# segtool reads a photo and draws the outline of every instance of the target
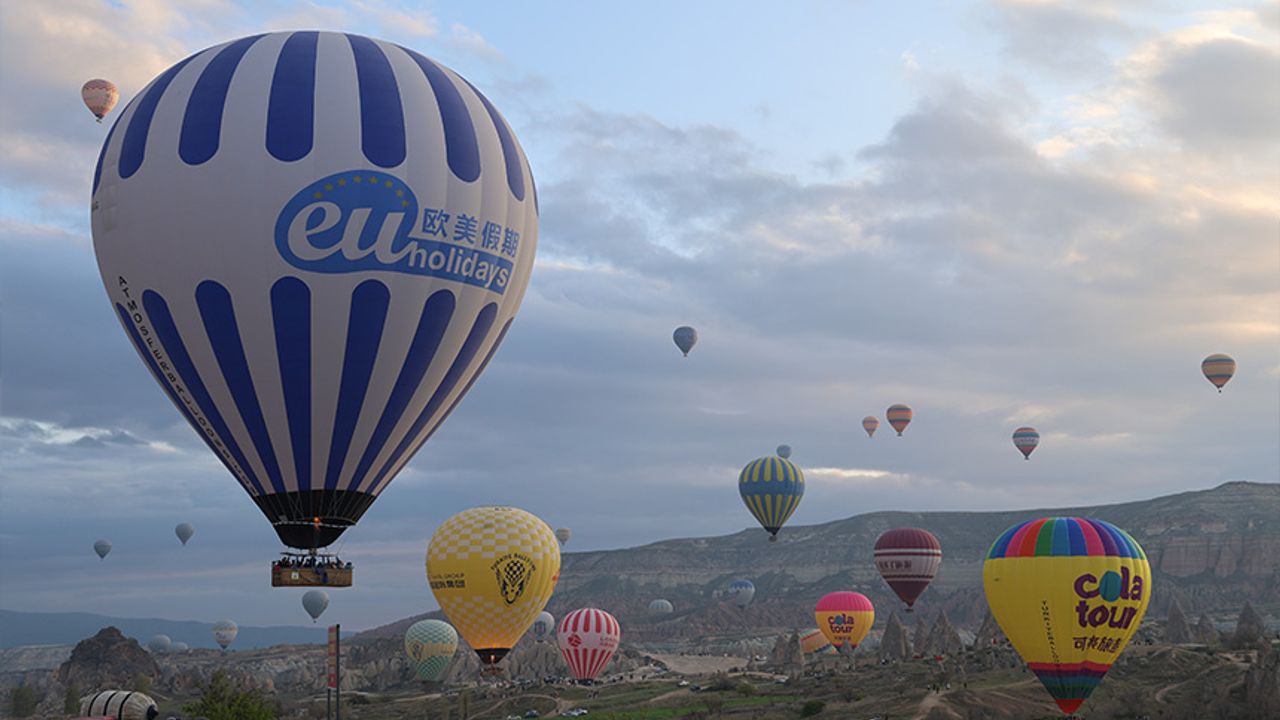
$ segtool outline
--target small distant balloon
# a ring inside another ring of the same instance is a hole
[[[1025,426],[1017,428],[1014,432],[1012,437],[1015,447],[1024,455],[1024,459],[1028,460],[1031,453],[1035,450],[1039,443],[1040,436],[1037,430],[1032,427]]]
[[[873,437],[880,424],[879,420],[874,416],[865,416],[862,421],[862,426],[869,437]]]
[[[669,614],[673,612],[673,606],[671,602],[665,599],[655,599],[649,603],[648,607],[649,613],[656,615]]]
[[[775,541],[779,531],[796,509],[804,494],[805,487],[803,472],[789,460],[778,456],[757,458],[747,464],[741,472],[739,478],[740,497],[750,512],[770,535],[770,542]]]
[[[917,528],[894,528],[881,534],[874,545],[874,559],[878,570],[888,585],[907,606],[907,612],[911,612],[914,603],[929,585],[936,574],[942,560],[942,550],[938,539],[930,532]]]
[[[556,538],[562,546],[568,543],[572,535],[571,530],[566,527],[556,528],[554,532]]]
[[[170,652],[187,652],[190,648],[188,644],[184,642],[173,642],[170,647]]]
[[[329,603],[329,595],[323,590],[313,589],[306,592],[302,598],[302,605],[307,613],[312,617],[314,622],[324,613]]]
[[[788,445],[784,444],[778,446],[776,450],[776,454],[780,457],[784,459],[789,459],[792,453],[792,448]]]
[[[889,423],[897,432],[897,436],[902,436],[903,432],[913,419],[913,412],[911,408],[904,404],[896,404],[889,407],[886,412],[886,416]]]
[[[619,646],[620,638],[620,625],[610,613],[594,608],[583,608],[567,614],[558,626],[557,637],[562,654],[574,677],[579,681],[594,680],[608,663]]]
[[[99,122],[112,110],[119,100],[119,92],[117,88],[112,82],[102,79],[93,79],[86,82],[82,87],[82,100]]]
[[[441,620],[429,619],[416,622],[407,629],[404,641],[406,654],[409,658],[419,679],[432,682],[440,680],[446,672],[458,646],[458,634],[452,626]]]
[[[100,559],[104,559],[110,552],[112,548],[112,543],[104,539],[99,539],[94,543],[93,548]]]
[[[740,579],[733,582],[729,587],[726,596],[733,604],[740,608],[745,608],[751,603],[756,591],[754,584],[750,581],[745,579]]]
[[[535,620],[530,629],[536,642],[543,642],[553,632],[556,623],[553,615],[546,611],[542,611]]]
[[[1236,364],[1233,358],[1225,354],[1213,354],[1203,359],[1201,367],[1204,375],[1221,393],[1222,389],[1232,378],[1236,370]]]
[[[194,527],[189,523],[184,522],[175,527],[175,534],[184,546],[185,546],[190,538],[194,535],[195,531]]]
[[[212,634],[217,644],[224,650],[228,648],[234,641],[238,633],[238,626],[234,621],[227,619],[223,619],[214,624],[212,628]]]
[[[148,640],[147,646],[150,651],[157,654],[166,652],[170,649],[172,642],[168,636],[163,634],[156,634]]]
[[[874,609],[872,603],[861,593],[846,591],[840,591],[826,594],[815,606],[815,618],[819,628],[836,650],[851,651],[865,638],[874,621]]]
[[[673,334],[673,340],[686,358],[691,350],[696,344],[698,340],[698,333],[693,327],[687,326],[681,326],[676,329]]]

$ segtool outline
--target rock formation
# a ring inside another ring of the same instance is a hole
[[[1219,634],[1215,625],[1206,613],[1202,613],[1199,618],[1194,630],[1195,642],[1206,645],[1216,645],[1219,641]]]
[[[161,676],[161,671],[152,655],[145,651],[135,640],[126,637],[115,627],[102,628],[95,636],[79,642],[73,650],[70,658],[58,668],[55,678],[64,685],[74,685],[86,692],[97,689],[105,689],[115,687],[134,687],[140,683],[153,681]]]
[[[975,637],[974,645],[974,649],[979,649],[1000,646],[1006,643],[1007,639],[999,625],[995,620],[989,609]]]
[[[1269,648],[1269,643],[1266,638],[1266,625],[1262,618],[1250,602],[1246,602],[1237,622],[1236,630],[1230,641],[1230,648],[1238,649]]]
[[[907,633],[896,612],[892,612],[889,618],[882,636],[878,652],[879,658],[895,661],[908,659],[911,655],[911,650],[908,644]]]
[[[1280,717],[1280,646],[1274,646],[1266,654],[1260,653],[1259,661],[1248,670],[1245,676],[1245,700],[1251,711],[1258,713],[1256,717]]]
[[[911,650],[914,655],[920,655],[924,654],[928,639],[928,624],[925,616],[921,613],[914,614],[914,630],[911,643]]]
[[[965,648],[957,630],[951,623],[945,611],[940,610],[930,628],[922,646],[918,644],[915,649],[916,653],[926,656],[948,655],[960,652]]]
[[[1170,604],[1165,630],[1164,640],[1169,643],[1176,644],[1184,644],[1194,642],[1195,638],[1190,625],[1179,601],[1175,598]]]
[[[792,673],[798,672],[803,668],[804,660],[798,632],[779,635],[772,650],[769,655],[768,664],[782,672]]]

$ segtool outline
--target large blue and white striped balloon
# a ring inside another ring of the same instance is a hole
[[[104,143],[93,182],[92,223],[96,253],[106,289],[128,335],[171,400],[253,498],[286,544],[304,549],[327,545],[353,524],[464,396],[500,344],[521,302],[535,258],[538,210],[531,169],[508,124],[486,98],[460,76],[410,49],[360,36],[323,32],[280,32],[247,37],[199,52],[160,74],[122,112]]]

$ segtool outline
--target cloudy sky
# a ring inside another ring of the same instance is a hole
[[[1227,8],[1212,2],[648,2],[638,3],[292,2],[57,0],[0,4],[0,400],[0,607],[268,624],[302,623],[297,592],[267,588],[276,534],[153,383],[112,316],[95,264],[87,217],[91,171],[106,130],[81,107],[78,88],[90,76],[115,79],[126,101],[160,71],[200,48],[266,29],[322,28],[371,34],[412,47],[459,71],[492,98],[519,135],[538,180],[542,214],[537,265],[520,315],[494,361],[460,407],[341,544],[341,555],[358,563],[357,588],[335,592],[327,618],[363,628],[433,608],[422,561],[431,530],[448,515],[475,504],[514,504],[575,531],[571,549],[617,548],[669,537],[729,533],[753,524],[735,493],[738,468],[788,442],[809,479],[806,499],[790,522],[803,525],[881,509],[1002,509],[1104,503],[1280,477],[1280,1]],[[864,436],[858,421],[898,401],[912,404],[917,415],[905,438]],[[1216,351],[1234,355],[1240,371],[1220,397],[1199,374],[1199,360]],[[1038,426],[1044,441],[1031,462],[1023,462],[1009,436],[1022,423]],[[702,340],[687,360],[671,344],[672,328],[695,324]],[[190,546],[180,548],[171,528],[184,520],[198,527]],[[116,544],[105,563],[90,548],[101,536]]]

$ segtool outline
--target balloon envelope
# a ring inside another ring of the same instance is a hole
[[[147,646],[153,653],[162,653],[168,651],[172,645],[172,641],[167,635],[161,634],[153,635],[148,641]]]
[[[620,641],[620,627],[616,619],[605,611],[593,608],[583,608],[570,613],[562,619],[557,631],[558,644],[573,676],[579,681],[592,680],[603,670],[617,649]]]
[[[536,641],[541,642],[551,635],[555,627],[555,618],[550,612],[542,611],[533,622],[530,629]]]
[[[414,623],[405,632],[405,652],[414,666],[417,676],[424,681],[438,681],[443,677],[456,651],[458,644],[458,635],[452,626],[445,622],[433,618]]]
[[[93,79],[86,82],[82,87],[82,99],[85,105],[99,121],[114,108],[119,99],[119,92],[117,88],[112,82],[102,79]]]
[[[185,546],[190,538],[194,535],[195,531],[194,527],[191,524],[183,522],[175,527],[175,534],[184,546]]]
[[[889,407],[886,412],[886,417],[889,423],[897,432],[898,436],[902,436],[903,432],[913,418],[913,412],[911,408],[904,404],[896,404]]]
[[[940,565],[942,554],[940,543],[932,533],[919,528],[897,528],[885,532],[877,540],[874,547],[874,555],[876,567],[889,586],[906,605],[909,612],[914,603],[932,581]]]
[[[561,545],[568,544],[572,534],[570,528],[562,527],[556,529],[554,534]]]
[[[1035,450],[1039,443],[1040,437],[1038,431],[1034,428],[1025,426],[1017,428],[1014,432],[1012,437],[1015,447],[1023,454],[1025,459],[1029,459],[1030,454]]]
[[[874,621],[874,609],[870,601],[860,593],[845,591],[826,594],[815,606],[815,617],[818,627],[834,648],[852,650],[865,638]]]
[[[356,521],[465,395],[505,336],[521,302],[533,264],[539,230],[531,170],[510,128],[491,104],[462,78],[409,49],[357,35],[310,31],[263,33],[204,50],[163,72],[123,111],[103,146],[93,184],[92,227],[99,269],[122,326],[165,393],[262,511],[287,546],[309,549],[328,545]]]
[[[879,420],[874,416],[865,416],[862,421],[862,426],[869,437],[873,437],[880,424]]]
[[[740,579],[730,584],[726,594],[728,600],[740,608],[745,608],[751,603],[756,591],[754,584],[750,580]]]
[[[804,477],[800,469],[788,460],[777,456],[755,459],[746,465],[739,475],[739,489],[742,500],[754,517],[770,534],[772,540],[795,510],[804,494]]]
[[[104,539],[100,539],[94,542],[93,548],[95,552],[99,557],[100,559],[104,559],[111,550],[112,546],[111,542]]]
[[[801,633],[799,636],[800,645],[802,653],[806,655],[821,654],[836,654],[836,650],[831,644],[819,628],[812,628]]]
[[[314,622],[326,609],[329,603],[329,596],[325,591],[313,589],[306,592],[302,597],[302,604],[305,610],[312,618]]]
[[[216,643],[224,650],[232,644],[238,634],[238,627],[236,623],[228,619],[224,619],[215,623],[212,629],[212,633]]]
[[[1073,517],[1050,517],[1017,524],[1000,535],[990,549],[983,567],[984,591],[994,617],[1028,666],[1039,678],[1064,713],[1071,714],[1090,696],[1136,631],[1149,604],[1152,578],[1148,561],[1141,547],[1124,531],[1104,521]]]
[[[173,642],[170,648],[171,652],[184,652],[190,649],[188,644],[184,642]]]
[[[788,445],[784,444],[778,446],[776,450],[776,455],[781,458],[785,459],[789,459],[792,453],[792,448]]]
[[[686,357],[698,340],[697,330],[689,326],[682,326],[677,328],[673,333],[673,340],[677,346]]]
[[[427,551],[426,571],[431,589],[442,610],[460,634],[477,653],[483,664],[492,665],[500,661],[529,628],[549,600],[559,576],[560,552],[554,533],[542,520],[524,510],[508,507],[480,507],[464,511],[447,519],[433,534]]]
[[[1233,358],[1224,354],[1212,354],[1204,359],[1201,366],[1203,375],[1221,392],[1221,388],[1232,378],[1236,370],[1236,364]]]
[[[663,614],[669,614],[673,612],[673,606],[670,601],[663,599],[655,599],[649,603],[648,608],[649,612],[656,615]]]

